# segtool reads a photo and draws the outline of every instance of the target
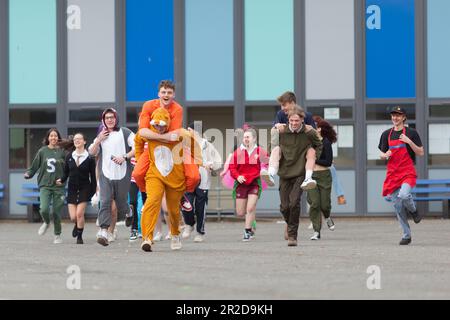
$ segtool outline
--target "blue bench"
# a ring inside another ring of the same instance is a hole
[[[38,205],[40,204],[39,195],[40,197],[39,189],[38,185],[34,183],[24,183],[21,188],[25,191],[21,194],[21,196],[26,199],[22,200],[16,201],[17,204],[22,205]],[[67,204],[67,201],[65,201],[65,204]]]
[[[43,222],[39,212],[39,207],[40,203],[39,196],[39,188],[37,184],[33,183],[23,183],[22,186],[23,192],[21,195],[24,199],[15,202],[19,205],[28,206],[27,214],[28,220],[30,222]]]
[[[450,188],[450,179],[418,179],[415,188],[413,188],[412,193],[415,201],[421,202],[438,201],[442,201],[443,205],[443,218],[447,219],[449,218]]]
[[[22,197],[26,198],[23,200],[16,201],[17,204],[22,205],[37,205],[37,207],[40,203],[39,198],[39,188],[37,184],[31,183],[25,183],[21,186],[24,190]]]

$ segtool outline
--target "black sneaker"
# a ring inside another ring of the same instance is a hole
[[[405,239],[403,237],[399,243],[399,245],[409,245],[411,242],[412,241],[411,238]]]
[[[78,233],[77,223],[75,223],[72,233],[72,235],[74,238],[77,237]]]
[[[84,244],[83,239],[79,237],[78,239],[77,237],[77,244]]]
[[[408,210],[409,214],[412,216],[413,220],[416,224],[420,223],[421,219],[422,221],[422,217],[418,212],[416,208],[416,211],[412,212]]]
[[[247,242],[251,240],[252,238],[251,232],[244,231],[244,233],[242,241]]]
[[[130,242],[135,241],[138,239],[138,231],[136,230],[132,230],[130,234],[129,240]]]

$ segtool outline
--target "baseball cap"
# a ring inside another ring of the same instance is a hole
[[[406,113],[405,109],[399,106],[395,106],[391,109],[390,114],[394,113],[403,114],[407,115],[406,114]]]

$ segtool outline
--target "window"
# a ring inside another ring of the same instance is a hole
[[[42,142],[48,130],[47,128],[43,129],[15,128],[10,128],[9,165],[11,169],[24,169],[28,168],[31,164],[38,150],[43,146]]]
[[[47,124],[51,125],[56,123],[56,110],[54,109],[10,109],[9,114],[9,120],[10,124],[16,125],[21,124]]]
[[[415,108],[415,104],[366,104],[366,116],[367,120],[381,120],[385,121],[391,119],[390,112],[393,107],[399,105],[406,110],[407,120],[416,120]]]
[[[143,108],[137,107],[127,107],[126,112],[127,123],[135,123],[137,124],[139,119],[139,115],[142,109]]]
[[[332,121],[351,119],[353,118],[353,106],[341,106],[337,103],[336,105],[308,106],[307,111],[313,114],[321,117],[329,121],[334,122]]]
[[[448,166],[450,163],[450,124],[429,124],[428,139],[429,137],[428,146],[428,165],[444,165]],[[424,143],[424,141],[421,142]]]
[[[332,145],[333,149],[334,163],[336,166],[351,167],[355,166],[354,141],[354,129],[353,125],[338,125],[334,127],[338,135],[338,141]]]
[[[441,118],[447,117],[448,119],[450,116],[450,103],[445,103],[441,104],[433,104],[429,106],[429,115],[430,117]]]
[[[69,110],[69,121],[72,122],[96,122],[100,124],[101,122],[103,110],[101,109],[86,109],[82,108],[80,109],[75,109]]]
[[[245,110],[245,121],[248,122],[258,122],[273,123],[274,120],[277,113],[280,109],[280,107],[278,106],[247,106]]]

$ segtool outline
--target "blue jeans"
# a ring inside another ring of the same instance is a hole
[[[392,193],[384,198],[388,201],[393,201],[395,211],[398,219],[403,231],[403,239],[411,239],[411,230],[408,222],[407,215],[407,211],[414,212],[416,211],[416,206],[415,206],[411,192],[412,187],[408,183],[403,183],[401,187]]]
[[[337,175],[336,169],[332,163],[330,170],[332,178],[332,186],[335,193],[337,197],[342,196],[344,196],[344,191],[340,181]]]

